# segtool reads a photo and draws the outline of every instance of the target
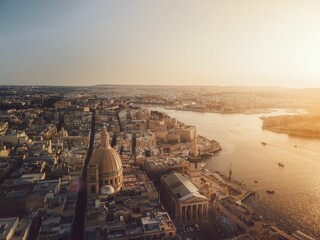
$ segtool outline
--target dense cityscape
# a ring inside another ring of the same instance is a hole
[[[320,23],[320,1],[282,0],[259,1],[255,0],[160,0],[53,0],[0,0],[0,240],[196,240],[320,240]]]
[[[315,239],[298,229],[292,232],[287,231],[268,219],[264,219],[246,204],[246,199],[255,194],[255,190],[233,177],[231,164],[228,172],[220,172],[206,169],[203,160],[220,152],[224,148],[214,139],[208,139],[198,134],[195,126],[187,125],[163,112],[152,110],[147,106],[165,105],[170,108],[178,108],[181,103],[189,102],[190,106],[198,106],[186,92],[184,99],[175,90],[164,93],[153,89],[129,87],[130,91],[124,87],[111,86],[82,88],[83,87],[8,87],[1,87],[0,144],[0,171],[0,219],[1,239],[236,239]],[[269,106],[262,108],[253,107],[249,110],[266,111]]]

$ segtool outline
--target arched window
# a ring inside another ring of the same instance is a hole
[[[115,184],[117,184],[117,177],[115,177]]]

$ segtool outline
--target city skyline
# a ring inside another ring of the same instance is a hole
[[[84,86],[102,84],[159,85],[274,86],[301,88],[311,88],[320,87],[320,71],[317,65],[320,59],[320,35],[317,30],[320,26],[320,3],[316,1],[275,1],[259,2],[246,0],[240,3],[236,1],[169,2],[125,1],[101,1],[87,2],[83,1],[53,2],[31,1],[4,1],[0,3],[0,50],[2,54],[0,61],[0,85],[51,85]]]

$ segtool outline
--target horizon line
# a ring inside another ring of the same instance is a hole
[[[320,89],[320,87],[288,87],[284,86],[268,85],[262,85],[264,86],[258,85],[207,85],[187,84],[181,85],[159,84],[154,85],[148,84],[125,84],[119,83],[121,84],[105,84],[83,85],[52,85],[30,84],[1,84],[0,87],[22,87],[26,86],[31,87],[81,87],[79,88],[86,87],[92,87],[103,86],[118,87],[116,86],[123,87],[125,86],[130,87],[155,87],[153,88],[160,87],[209,87],[230,88],[269,88],[290,89],[295,90],[316,89]]]

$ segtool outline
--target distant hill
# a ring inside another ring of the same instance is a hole
[[[100,85],[95,85],[89,86],[95,88],[116,88],[133,89],[131,88],[138,89],[160,89],[177,90],[184,91],[182,90],[195,91],[204,91],[208,93],[231,92],[236,92],[234,93],[242,92],[265,93],[270,93],[278,95],[283,97],[304,98],[311,98],[316,99],[320,98],[320,88],[304,88],[298,89],[273,86],[210,86],[188,85],[128,85],[102,84],[98,84]]]

